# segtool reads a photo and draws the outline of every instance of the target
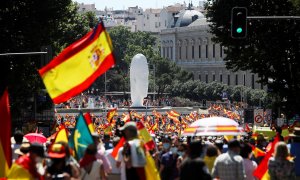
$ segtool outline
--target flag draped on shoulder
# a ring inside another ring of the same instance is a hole
[[[0,131],[0,178],[2,177],[6,177],[7,174],[11,165],[12,154],[11,149],[11,143],[10,139],[11,131],[11,116],[9,106],[9,101],[8,90],[6,89],[3,94],[0,100],[0,124],[1,122]]]
[[[86,122],[84,118],[82,113],[81,112],[77,120],[74,131],[73,131],[69,140],[69,146],[75,150],[76,157],[77,159],[81,159],[83,156],[88,145],[92,144],[94,143],[93,138]]]
[[[105,72],[115,64],[115,60],[113,54],[112,44],[108,34],[105,29],[103,23],[101,22],[91,31],[82,38],[69,46],[65,49],[56,57],[48,64],[39,70],[39,73],[41,76],[49,94],[55,104],[61,103],[66,101],[72,97],[80,93],[89,87],[99,76]]]

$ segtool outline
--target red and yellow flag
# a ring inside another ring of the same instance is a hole
[[[88,111],[84,116],[84,118],[86,122],[91,133],[91,134],[95,132],[94,124],[93,124],[90,113]]]
[[[270,158],[274,152],[275,150],[275,146],[279,140],[279,136],[276,136],[272,144],[272,146],[270,150],[271,151],[268,151],[263,159],[256,169],[255,171],[254,169],[253,175],[259,179],[265,180],[263,179],[269,179],[267,178],[268,176],[268,162]]]
[[[142,122],[137,122],[137,127],[139,134],[141,140],[143,140],[145,148],[147,149],[145,150],[151,150],[155,148],[155,144],[151,136],[145,127]]]
[[[116,108],[112,109],[107,112],[107,120],[110,124],[113,118],[116,114],[117,110]]]
[[[170,114],[175,117],[179,117],[180,115],[180,113],[176,112],[178,111],[172,110],[171,109]]]
[[[56,57],[48,64],[38,71],[39,72],[47,89],[50,96],[55,104],[61,103],[66,101],[72,97],[80,93],[89,87],[99,76],[105,72],[115,64],[115,60],[113,55],[112,44],[108,34],[105,29],[103,23],[101,22],[91,31],[82,38],[69,46],[65,49]]]
[[[60,142],[64,142],[68,143],[68,132],[64,125],[62,125],[61,127],[60,125],[60,130],[58,131],[55,138],[54,143]]]
[[[9,101],[8,90],[6,89],[3,94],[0,100],[0,115],[1,119],[0,120],[1,123],[0,130],[0,177],[6,177],[11,166],[12,155],[11,148],[11,143],[10,139],[11,131],[11,116],[9,106]]]
[[[114,157],[116,160],[117,158],[119,149],[122,147],[123,147],[123,145],[126,141],[124,137],[122,137],[119,142],[114,148],[111,154],[113,158]]]
[[[265,156],[266,154],[263,150],[259,149],[259,148],[252,145],[252,152],[255,158],[257,158],[261,156]]]

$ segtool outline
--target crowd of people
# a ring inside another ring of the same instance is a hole
[[[218,116],[225,117],[236,120],[237,122],[241,123],[241,117],[243,113],[243,109],[238,105],[234,106],[228,106],[217,104],[212,104],[206,109],[204,114],[201,112],[193,111],[188,114],[181,114],[179,123],[179,117],[170,117],[170,115],[167,111],[163,113],[159,113],[154,110],[147,115],[143,114],[139,114],[131,110],[132,117],[139,119],[143,116],[144,122],[149,131],[154,132],[158,131],[171,132],[175,132],[179,133],[180,130],[183,131],[185,127],[186,127],[193,122],[201,118],[214,116]],[[107,114],[91,114],[92,119],[95,129],[99,134],[104,132],[106,127],[110,125],[114,126],[117,121],[124,119],[125,114],[120,114],[116,113],[116,114],[110,123],[107,119]],[[56,118],[55,125],[65,124],[64,126],[71,129],[75,127],[77,113],[76,115],[67,113],[65,114],[56,113],[55,118]]]
[[[284,142],[282,137],[280,128],[276,129],[277,133],[276,137],[269,139],[265,137],[261,134],[255,138],[251,137],[251,133],[247,136],[235,137],[228,139],[224,136],[181,137],[176,133],[161,132],[151,135],[155,144],[155,148],[148,151],[143,147],[143,142],[139,137],[139,133],[136,122],[131,121],[119,126],[113,134],[105,134],[101,136],[97,133],[93,133],[94,143],[87,146],[84,155],[81,159],[77,159],[73,156],[75,152],[64,142],[50,142],[42,144],[23,142],[23,133],[17,130],[14,135],[15,142],[12,146],[13,156],[13,164],[8,175],[8,179],[21,179],[31,177],[28,179],[119,179],[123,180],[140,179],[150,179],[145,168],[147,161],[147,154],[150,154],[154,160],[157,172],[162,180],[182,180],[205,179],[215,179],[227,180],[238,179],[255,180],[254,171],[261,163],[265,163],[264,159],[272,149],[272,143],[275,143],[273,155],[270,156],[267,162],[267,171],[271,180],[279,179],[282,180],[292,180],[300,177],[300,159],[298,158],[300,151],[300,128],[296,127],[290,137],[288,142]],[[119,147],[116,157],[112,156],[112,152],[118,145],[123,137],[126,141]],[[254,150],[258,148],[262,155],[257,155]]]
[[[54,106],[58,109],[68,109],[89,108],[108,108],[123,107],[127,107],[131,105],[132,103],[130,99],[126,100],[123,97],[123,95],[119,96],[115,95],[106,95],[108,96],[89,94],[81,94],[83,95],[76,96],[65,102]],[[147,106],[159,107],[166,106],[174,106],[176,105],[174,99],[169,97],[162,97],[155,99],[149,98],[144,100],[144,105]]]

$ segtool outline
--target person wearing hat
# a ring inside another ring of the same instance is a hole
[[[35,179],[42,179],[43,174],[37,170],[37,165],[42,163],[43,162],[43,158],[45,158],[45,154],[43,145],[35,143],[34,143],[32,144],[31,144],[29,149],[29,153],[26,154],[18,158],[13,164],[8,174],[7,178],[10,179],[30,179],[28,180]]]
[[[18,158],[28,153],[30,149],[30,143],[29,142],[26,142],[22,143],[20,148],[16,149],[14,152],[17,156],[18,154]]]
[[[146,164],[146,159],[144,149],[142,144],[138,137],[138,133],[136,123],[131,121],[132,122],[126,122],[124,126],[120,128],[124,137],[126,141],[124,144],[124,146],[120,148],[118,152],[118,156],[116,165],[117,167],[121,167],[121,180],[142,180],[146,179],[145,172],[144,168]]]
[[[212,174],[213,178],[217,178],[227,180],[235,179],[236,180],[244,180],[246,177],[245,170],[243,162],[243,158],[239,155],[241,147],[240,143],[237,139],[233,139],[228,142],[228,150],[227,152],[220,155],[219,155],[215,161],[214,166],[212,170]]]
[[[69,178],[75,179],[79,178],[80,173],[79,172],[77,168],[76,168],[74,164],[67,164],[66,161],[66,153],[67,155],[66,149],[64,145],[60,143],[55,143],[50,147],[48,152],[48,156],[51,160],[51,161],[50,165],[46,167],[45,179],[47,180],[56,179],[71,179]]]
[[[295,168],[295,173],[298,179],[299,178],[300,180],[300,128],[295,126],[292,134],[289,134],[290,140],[290,144],[288,145],[290,148],[290,152],[291,156],[296,157],[294,158]]]

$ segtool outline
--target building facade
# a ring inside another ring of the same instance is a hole
[[[247,71],[243,71],[233,72],[227,69],[223,60],[226,56],[224,49],[221,45],[212,41],[213,36],[209,31],[209,25],[203,14],[189,7],[189,8],[181,11],[178,15],[178,19],[175,19],[175,27],[161,30],[160,34],[161,50],[161,56],[169,59],[188,71],[193,73],[194,78],[207,83],[215,81],[229,85],[242,85],[257,89],[263,88],[261,84],[257,83],[258,77],[257,75]]]

